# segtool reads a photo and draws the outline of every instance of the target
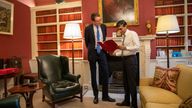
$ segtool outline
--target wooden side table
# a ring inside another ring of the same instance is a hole
[[[3,79],[4,81],[4,94],[6,98],[8,93],[7,90],[7,78],[11,78],[17,76],[19,72],[19,69],[17,68],[8,68],[4,69],[0,69],[0,79]]]
[[[43,83],[39,82],[37,82],[35,86],[23,85],[18,85],[13,87],[8,90],[11,94],[14,94],[19,93],[20,94],[25,98],[26,102],[26,108],[33,108],[33,96],[36,91],[42,89],[43,87]]]

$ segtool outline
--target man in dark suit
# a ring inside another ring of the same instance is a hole
[[[106,26],[103,24],[101,24],[101,18],[99,14],[95,13],[94,12],[91,16],[92,24],[91,24],[85,28],[85,40],[86,46],[88,49],[88,59],[90,67],[91,75],[91,80],[94,97],[93,103],[96,104],[98,103],[98,87],[96,74],[97,70],[96,64],[98,61],[99,70],[102,75],[102,100],[104,101],[115,102],[115,99],[110,98],[108,94],[108,76],[109,78],[108,72],[108,68],[106,56],[100,45],[99,46],[98,42],[102,42],[106,40],[107,30]]]

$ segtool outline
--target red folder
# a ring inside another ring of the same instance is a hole
[[[118,45],[112,40],[108,40],[106,41],[102,43],[103,42],[98,42],[98,43],[102,48],[102,49],[108,53],[113,53],[117,48],[118,50]]]

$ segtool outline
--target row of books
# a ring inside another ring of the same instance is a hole
[[[41,26],[37,28],[39,34],[40,33],[44,33],[57,32],[57,26],[55,25],[51,25],[53,26]]]
[[[72,42],[64,42],[60,43],[60,45],[61,49],[72,49]],[[82,43],[83,42],[74,42],[74,48],[83,48]]]
[[[52,14],[56,14],[56,9],[54,9],[50,10],[38,11],[36,12],[36,16],[39,16]]]
[[[41,56],[49,54],[57,55],[57,51],[42,51],[44,52],[40,51],[39,50],[38,55]]]
[[[188,34],[191,35],[192,35],[192,26],[189,26],[188,29]]]
[[[192,25],[192,16],[188,16],[188,25]]]
[[[184,45],[184,38],[172,38],[170,39],[169,40],[169,44],[170,46],[179,45]],[[156,45],[159,46],[166,46],[167,44],[167,43],[166,39],[156,39]]]
[[[188,5],[188,13],[192,13],[192,5]]]
[[[191,51],[192,51],[192,47],[189,47],[188,50]]]
[[[37,17],[36,20],[37,25],[38,24],[45,23],[49,23],[56,22],[56,16],[47,16],[45,17]]]
[[[155,8],[155,14],[156,16],[160,15],[173,14],[183,14],[184,12],[184,6],[178,6],[176,7],[169,7],[159,8]]]
[[[57,35],[55,34],[50,34],[48,35],[39,35],[38,37],[38,41],[57,41]]]
[[[65,15],[60,15],[59,17],[59,21],[70,21],[77,20],[81,20],[81,13],[77,14],[73,14]]]
[[[184,4],[184,0],[156,0],[155,5],[157,6],[162,5],[166,5],[179,4]]]
[[[83,57],[82,50],[74,50],[74,58],[82,58]],[[61,51],[61,55],[66,56],[70,58],[72,58],[72,51]]]
[[[40,43],[42,44],[38,44],[38,48],[39,50],[52,49],[57,49],[57,43]]]
[[[81,11],[81,7],[75,7],[73,8],[67,8],[59,9],[59,13],[65,13],[76,12],[80,12]]]

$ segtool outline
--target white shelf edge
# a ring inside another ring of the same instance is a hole
[[[64,15],[77,14],[82,14],[81,10],[80,12],[75,12],[63,13],[58,14],[60,15]]]
[[[160,8],[173,7],[183,6],[184,8],[184,4],[171,4],[169,5],[165,5],[155,6],[155,8]]]

